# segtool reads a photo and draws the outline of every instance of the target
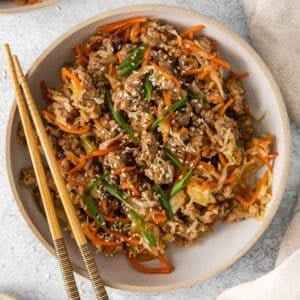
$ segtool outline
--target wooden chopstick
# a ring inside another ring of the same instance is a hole
[[[13,64],[12,64],[16,71],[19,83],[22,87],[25,98],[34,126],[42,147],[57,189],[60,197],[75,239],[86,267],[95,292],[97,300],[104,300],[108,298],[103,282],[98,270],[87,241],[80,224],[79,220],[63,179],[56,161],[55,155],[52,146],[48,137],[41,118],[34,100],[17,57],[18,56],[13,55]]]
[[[63,236],[55,210],[51,193],[47,181],[47,179],[38,147],[37,139],[32,125],[23,95],[22,91],[18,82],[17,75],[14,68],[11,53],[8,45],[4,45],[4,47],[7,58],[15,92],[21,120],[24,129],[25,135],[38,185],[50,230],[56,253],[60,266],[62,272],[66,290],[68,295],[68,298],[74,300],[79,300],[80,298],[74,277],[73,272],[65,244]]]

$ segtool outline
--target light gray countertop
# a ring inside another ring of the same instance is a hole
[[[0,50],[0,176],[1,180],[0,189],[0,290],[15,295],[18,299],[49,300],[55,300],[66,299],[57,262],[37,240],[31,232],[22,217],[14,201],[9,185],[6,173],[5,156],[5,135],[8,116],[12,104],[13,94],[4,59],[4,53]],[[179,6],[203,13],[213,17],[223,23],[249,41],[246,21],[246,17],[238,0],[163,0],[159,1],[117,0],[112,1],[88,0],[65,0],[58,4],[44,9],[23,14],[9,15],[0,15],[0,43],[9,42],[26,69],[30,66],[36,57],[54,40],[62,33],[80,21],[101,12],[121,6],[145,3],[159,3]],[[269,228],[263,236],[249,252],[228,270],[202,284],[172,292],[152,295],[144,294],[134,294],[112,289],[108,289],[111,299],[122,300],[129,299],[133,300],[140,299],[190,299],[213,300],[225,288],[256,278],[267,272],[273,268],[280,242],[292,215],[299,181],[300,157],[300,130],[295,128],[292,123],[293,143],[293,149],[292,164],[286,193],[277,214]],[[83,299],[94,299],[90,283],[80,276],[76,276]]]

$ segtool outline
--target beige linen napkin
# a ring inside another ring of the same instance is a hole
[[[246,13],[248,17],[248,23],[253,46],[267,64],[276,80],[280,88],[287,106],[290,117],[295,121],[297,125],[300,125],[300,0],[243,0]]]

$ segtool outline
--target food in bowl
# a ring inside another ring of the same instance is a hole
[[[42,2],[42,0],[11,0],[14,2],[21,5],[30,4],[34,4]]]
[[[212,230],[216,221],[234,222],[247,218],[261,218],[271,197],[272,169],[271,161],[278,153],[270,151],[274,137],[266,134],[260,135],[254,128],[254,118],[251,114],[245,97],[242,82],[247,73],[239,74],[229,71],[231,64],[220,57],[217,41],[203,35],[204,25],[197,25],[180,33],[171,25],[141,17],[137,17],[114,23],[102,25],[97,29],[97,33],[75,48],[75,63],[62,68],[62,81],[56,88],[48,89],[44,81],[40,83],[47,105],[43,112],[47,131],[56,152],[57,159],[86,236],[99,252],[110,255],[124,252],[133,266],[139,271],[146,273],[170,273],[174,268],[164,255],[168,243],[184,246],[190,245]],[[21,181],[27,185],[36,185],[32,170],[24,169],[21,174]],[[64,219],[62,208],[54,185],[50,178],[49,184],[55,196],[59,215]],[[162,267],[149,267],[141,262],[156,258],[160,260]],[[258,176],[257,171],[265,166],[263,175]]]

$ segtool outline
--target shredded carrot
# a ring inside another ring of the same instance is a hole
[[[230,63],[222,59],[218,56],[216,56],[211,59],[211,60],[217,64],[227,69],[230,69],[231,65],[230,67]]]
[[[108,202],[106,198],[103,198],[101,201],[100,205],[101,207],[101,212],[103,212],[107,213],[108,209]],[[109,220],[106,220],[104,215],[103,218],[107,221],[109,222]]]
[[[219,109],[219,115],[222,116],[224,115],[226,111],[234,102],[234,101],[235,100],[231,99],[227,101],[225,105],[224,103],[224,106]]]
[[[83,168],[84,168],[85,165],[87,161],[85,160],[87,159],[80,159],[78,163],[77,162],[76,166],[70,169],[66,172],[69,175],[71,175],[75,173]]]
[[[183,76],[195,75],[199,74],[203,72],[203,68],[198,68],[196,69],[192,69],[187,71],[183,73]]]
[[[80,159],[80,158],[77,157],[73,152],[67,151],[65,153],[66,158],[71,162],[74,164],[75,164],[79,163]]]
[[[152,220],[154,224],[158,225],[163,223],[168,220],[167,219],[166,213],[163,209],[162,211],[152,211]]]
[[[131,220],[127,218],[113,217],[106,215],[102,215],[103,219],[108,222],[115,223],[119,223],[117,222],[123,223],[127,223],[131,222]],[[102,200],[101,204],[103,202]]]
[[[275,152],[270,152],[268,155],[269,158],[274,158],[278,156],[279,155],[278,152],[274,151]]]
[[[211,51],[213,52],[217,51],[217,41],[213,39],[211,39]]]
[[[53,100],[52,101],[51,94],[49,91],[45,81],[43,80],[41,80],[40,83],[40,89],[43,97],[45,101],[49,104],[51,104]]]
[[[110,32],[120,28],[128,24],[142,23],[147,21],[148,19],[145,17],[133,17],[135,18],[130,18],[125,20],[112,23],[99,26],[97,29],[97,31],[106,31]]]
[[[131,238],[133,237],[129,237],[125,235],[119,233],[111,230],[107,228],[106,227],[105,232],[106,232],[113,235],[114,236],[119,239],[123,242],[123,241],[129,243],[129,244],[138,245],[139,243],[140,242],[136,239]]]
[[[145,52],[144,55],[142,65],[142,67],[144,67],[148,65],[151,52],[152,49],[150,48],[152,47],[148,47]]]
[[[212,165],[207,163],[208,162],[201,161],[200,160],[199,165],[205,169],[209,172],[211,172],[214,168]]]
[[[160,67],[157,64],[153,63],[152,64],[152,65],[157,72],[159,72],[166,78],[173,81],[174,82],[176,86],[180,86],[180,82],[172,75],[166,72]]]
[[[209,211],[210,211],[216,208],[217,207],[216,204],[212,203],[213,204],[209,204],[207,208]]]
[[[125,173],[130,172],[136,169],[136,166],[126,166],[122,167],[119,167],[113,170],[112,174],[116,176],[116,175],[120,175],[121,173]]]
[[[117,52],[116,55],[118,59],[119,63],[121,63],[124,59],[124,58],[120,52]]]
[[[111,152],[117,151],[117,150],[121,149],[121,146],[117,144],[104,149],[97,149],[92,151],[83,157],[86,159],[86,160],[93,157],[96,157],[105,155]]]
[[[187,29],[179,35],[181,35],[181,37],[185,37],[189,36],[189,33],[194,33],[201,30],[205,28],[205,26],[203,25],[195,25],[197,26],[193,26]]]
[[[82,52],[82,47],[79,45],[77,45],[74,50],[75,50],[76,56],[76,63],[82,66],[86,66],[88,62],[87,58],[84,55],[83,50]]]
[[[163,267],[149,267],[145,266],[140,263],[133,257],[129,255],[127,255],[127,257],[132,266],[138,271],[143,273],[152,274],[168,274],[172,272],[173,268],[173,267],[166,258],[165,259],[159,251],[158,253],[158,257],[157,257],[159,260],[163,265]]]
[[[241,189],[247,194],[251,196],[253,195],[253,191],[247,186],[245,184],[241,184]]]
[[[58,126],[61,130],[65,132],[74,134],[79,135],[85,134],[90,131],[91,127],[90,124],[87,125],[79,129],[71,128],[68,127],[64,125],[57,121],[55,116],[51,113],[46,110],[43,110],[42,112],[45,117],[49,120],[51,121]]]
[[[230,71],[229,74],[230,76],[236,79],[243,79],[249,76],[249,73],[247,72],[240,73],[236,73],[232,71]]]
[[[130,27],[127,27],[124,34],[124,38],[123,39],[124,43],[127,43],[129,41],[131,29]]]
[[[192,162],[193,167],[195,168],[198,164],[201,158],[201,155],[198,154],[194,159]]]
[[[140,32],[140,28],[141,30],[140,25],[142,23],[138,22],[134,24],[131,30],[130,35],[130,41],[133,43],[137,42],[138,36]]]
[[[101,245],[102,246],[116,246],[120,245],[120,242],[112,241],[107,241],[98,237],[98,236],[92,234],[92,233],[89,229],[87,224],[84,224],[83,228],[83,232],[92,243],[95,246]]]
[[[218,155],[219,160],[223,168],[226,166],[227,162],[225,156],[224,157],[223,153],[219,152]]]
[[[195,39],[194,38],[194,33],[193,32],[189,32],[188,34],[188,38],[191,40]]]
[[[204,79],[210,72],[210,68],[206,68],[208,67],[204,68],[203,69],[201,73],[200,72],[198,76],[200,80],[204,80]]]
[[[67,78],[69,78],[74,86],[78,91],[82,91],[83,90],[83,86],[80,80],[77,75],[73,73],[66,68],[63,67],[62,70],[62,79],[65,83],[67,80]]]
[[[215,188],[217,186],[217,182],[213,181],[209,182],[205,182],[200,185],[201,190],[204,191],[206,190]]]
[[[223,97],[219,95],[214,95],[209,98],[216,103],[224,103],[225,101]]]
[[[231,184],[236,182],[237,180],[237,178],[233,176],[231,176],[227,178],[224,182],[224,184]]]
[[[172,103],[171,100],[170,94],[164,90],[163,93],[163,97],[165,106],[169,107]]]
[[[270,162],[268,158],[269,157],[266,157],[262,155],[259,153],[256,154],[256,155],[266,166],[269,171],[272,172],[272,167]]]
[[[139,197],[141,196],[141,193],[139,191],[134,185],[128,177],[126,180],[126,181],[123,182],[121,186],[123,190],[124,189],[128,189],[132,192],[134,196]]]
[[[109,64],[108,69],[108,74],[109,76],[113,76],[113,64]]]
[[[204,157],[208,157],[211,152],[211,151],[208,147],[206,148],[202,151],[202,156]]]
[[[256,189],[253,195],[252,195],[250,200],[248,201],[239,195],[235,195],[235,199],[236,199],[244,205],[246,206],[250,206],[255,203],[255,202],[258,198],[260,192],[263,187],[263,186],[267,184],[268,178],[269,176],[268,171],[266,171],[263,176],[259,183],[258,184]]]

